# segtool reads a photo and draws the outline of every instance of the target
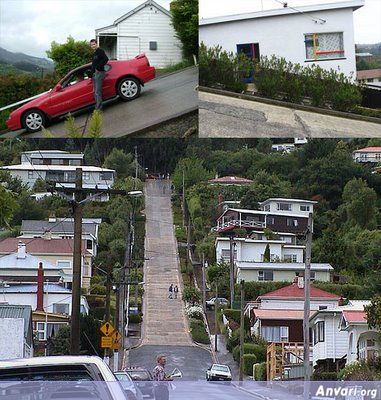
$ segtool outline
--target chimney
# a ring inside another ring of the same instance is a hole
[[[43,265],[40,261],[39,265],[37,279],[37,304],[36,311],[44,311],[43,305],[44,287],[44,274]]]
[[[298,288],[303,289],[304,287],[304,277],[298,277],[297,280],[297,284]]]
[[[18,244],[17,260],[18,259],[25,259],[26,257],[26,245],[22,242],[20,241]]]

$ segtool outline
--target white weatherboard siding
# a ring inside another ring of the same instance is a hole
[[[238,284],[241,280],[245,280],[246,282],[255,281],[259,281],[258,276],[258,271],[267,270],[269,268],[263,269],[259,266],[254,269],[249,270],[238,268],[237,275],[237,282]],[[292,269],[287,270],[287,264],[285,264],[286,268],[282,268],[282,270],[278,270],[274,269],[273,272],[273,281],[278,282],[283,281],[287,281],[292,282],[295,277],[297,272],[303,273],[305,271],[296,271]],[[329,271],[315,271],[315,280],[322,281],[330,282],[330,275]]]
[[[0,318],[0,360],[6,360],[10,359],[23,358],[28,355],[24,354],[24,318]]]
[[[220,45],[225,50],[237,53],[237,44],[254,43],[259,43],[259,49],[261,56],[270,56],[274,55],[285,58],[289,61],[306,66],[314,63],[325,69],[331,69],[339,70],[348,76],[356,71],[353,19],[353,12],[351,8],[336,10],[326,10],[308,14],[301,14],[277,16],[209,25],[201,25],[199,29],[199,39],[209,47]],[[345,59],[327,60],[306,63],[305,34],[320,33],[333,33],[336,32],[343,32]],[[326,23],[322,24],[316,23],[310,19],[308,15],[325,19]]]
[[[294,299],[287,300],[285,299],[261,299],[261,304],[260,309],[283,309],[304,310],[304,302],[301,298],[300,300]],[[311,299],[311,305],[310,309],[313,311],[318,310],[320,306],[327,306],[328,309],[332,308],[337,307],[338,300],[334,299],[323,299],[321,300]]]
[[[132,58],[141,53],[145,53],[149,60],[151,65],[158,67],[162,67],[180,62],[182,59],[181,42],[175,37],[176,33],[171,23],[171,18],[153,6],[147,6],[120,22],[117,26],[118,42],[117,56],[118,60]],[[157,50],[150,50],[149,42],[157,42]]]

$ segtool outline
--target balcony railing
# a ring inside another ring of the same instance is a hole
[[[212,232],[219,232],[231,229],[238,228],[264,228],[266,227],[265,223],[260,221],[240,220],[233,220],[220,224],[218,224],[217,227],[212,228]]]

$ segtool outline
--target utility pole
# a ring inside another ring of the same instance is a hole
[[[218,351],[217,347],[218,331],[219,331],[218,326],[218,309],[219,305],[218,296],[218,283],[216,282],[215,292],[215,296],[216,298],[214,307],[215,309],[215,349],[216,353]]]
[[[239,381],[242,382],[243,380],[243,365],[244,345],[244,285],[245,281],[241,280],[240,284],[241,288],[241,297],[240,328],[240,353],[239,374]]]
[[[309,213],[308,223],[306,235],[306,246],[305,263],[304,286],[304,311],[303,326],[304,348],[303,364],[304,368],[304,378],[305,382],[310,381],[310,342],[309,327],[310,305],[310,280],[311,258],[312,237],[313,221],[312,217],[312,213]]]
[[[138,161],[137,146],[134,146],[134,153],[135,159],[134,157],[135,165],[135,175],[134,186],[134,190],[136,190],[138,174]]]
[[[231,308],[233,308],[234,296],[234,241],[234,237],[232,233],[229,238],[230,240],[230,294]]]
[[[186,213],[185,215],[185,171],[183,168],[182,173],[182,200],[183,218],[183,227],[185,227],[186,220],[185,217]]]
[[[82,168],[76,168],[75,189],[73,206],[74,222],[74,238],[73,261],[72,288],[72,301],[70,343],[70,355],[78,355],[80,352],[80,320],[81,276],[82,230],[82,202],[83,198],[82,191]]]
[[[202,255],[202,298],[204,313],[206,310],[206,288],[205,271],[205,266],[206,268],[205,261],[205,256],[203,252]]]
[[[106,287],[106,303],[105,322],[110,322],[110,298],[111,294],[112,278],[112,267],[110,263],[107,268]],[[104,348],[104,357],[109,356],[109,352],[108,348]]]

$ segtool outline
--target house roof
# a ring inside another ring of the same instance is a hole
[[[83,153],[71,153],[66,151],[56,150],[35,150],[33,151],[28,151],[22,152],[22,155],[27,155],[30,157],[32,156],[42,158],[49,158],[53,156],[58,156],[61,158],[72,158],[83,159],[84,155]]]
[[[296,270],[305,271],[305,263],[272,262],[267,263],[265,262],[236,261],[237,266],[239,269],[250,270],[250,269],[255,270]],[[334,269],[330,264],[326,263],[311,263],[311,271],[330,271]]]
[[[37,270],[41,261],[42,261],[44,270],[52,270],[59,271],[60,268],[46,261],[36,257],[30,254],[26,253],[25,258],[18,258],[17,249],[16,252],[6,255],[0,257],[0,269],[4,270],[5,269],[28,270]]]
[[[355,310],[346,310],[344,311],[343,312],[343,317],[347,323],[348,324],[366,324],[367,322],[366,316],[366,312],[365,311]]]
[[[253,183],[253,181],[249,179],[244,178],[235,176],[225,176],[223,177],[215,178],[208,181],[208,183],[215,184],[235,185],[247,185]]]
[[[365,70],[357,71],[357,80],[369,79],[376,78],[380,78],[381,76],[381,68],[379,68],[377,69]]]
[[[324,11],[343,9],[349,8],[354,11],[365,5],[365,0],[352,0],[348,1],[334,3],[303,6],[297,8],[286,7],[275,9],[256,12],[214,17],[212,18],[200,19],[199,25],[208,25],[231,22],[246,20],[281,16],[305,14],[310,14],[311,19],[321,20],[318,14],[314,15],[309,13],[316,13]]]
[[[353,153],[371,153],[377,153],[381,152],[381,147],[377,147],[373,146],[375,147],[367,147],[356,150]]]
[[[15,170],[15,171],[19,170],[24,171],[22,170],[28,171],[32,170],[37,171],[47,171],[52,172],[56,171],[69,172],[75,172],[77,168],[81,168],[83,172],[115,172],[115,170],[94,166],[82,166],[60,165],[54,165],[22,164],[17,164],[13,165],[5,166],[0,167],[0,169],[11,170]]]
[[[283,202],[302,203],[317,204],[317,201],[307,200],[302,199],[284,198],[269,198],[262,202],[259,202],[260,205],[264,205],[270,202],[280,201]]]
[[[25,244],[27,253],[32,254],[73,254],[74,243],[74,239],[70,238],[53,238],[49,239],[41,238],[7,238],[1,241],[0,242],[0,253],[7,254],[17,251],[18,245],[21,242]],[[82,254],[90,254],[86,248],[86,241],[82,239]]]
[[[364,306],[370,304],[370,300],[350,300],[346,305],[329,308],[322,310],[316,310],[310,318],[310,321],[312,321],[321,314],[334,314],[332,313],[340,314],[344,311],[362,311],[364,310]]]
[[[269,216],[273,215],[282,216],[297,217],[304,218],[308,218],[308,216],[306,215],[297,214],[280,212],[274,212],[258,210],[243,209],[235,208],[229,208],[218,218],[220,218],[226,213],[229,211],[232,211],[245,214],[270,215]]]
[[[1,289],[2,292],[7,293],[37,293],[37,289],[38,285],[36,284],[21,284],[19,285],[10,285],[9,287],[5,287]],[[58,284],[50,283],[46,283],[45,281],[44,286],[44,293],[66,293],[70,294],[71,290],[64,287]]]
[[[304,314],[304,310],[276,309],[253,309],[253,312],[256,318],[260,319],[273,320],[303,320]],[[309,313],[312,315],[313,311]]]
[[[152,0],[148,0],[143,3],[114,21],[114,25],[116,25],[144,8],[144,7],[149,6],[153,6],[155,7],[168,16],[171,17],[171,15],[170,11],[159,5],[159,4]]]
[[[299,288],[296,283],[292,283],[292,284],[276,290],[269,292],[258,297],[258,299],[304,299],[304,288]],[[310,295],[311,299],[326,299],[339,300],[340,296],[330,293],[318,288],[311,286],[310,291]]]
[[[50,221],[40,220],[23,220],[20,230],[22,234],[35,233],[42,234],[46,232],[66,234],[74,235],[74,222],[70,220],[54,220]],[[97,232],[97,226],[98,224],[90,222],[82,222],[82,234],[89,234],[95,237]]]
[[[16,319],[17,318],[22,318],[25,320],[24,327],[24,337],[27,338],[31,334],[31,330],[29,333],[29,329],[31,329],[32,317],[32,307],[29,305],[16,305],[0,304],[0,320],[6,318]]]

